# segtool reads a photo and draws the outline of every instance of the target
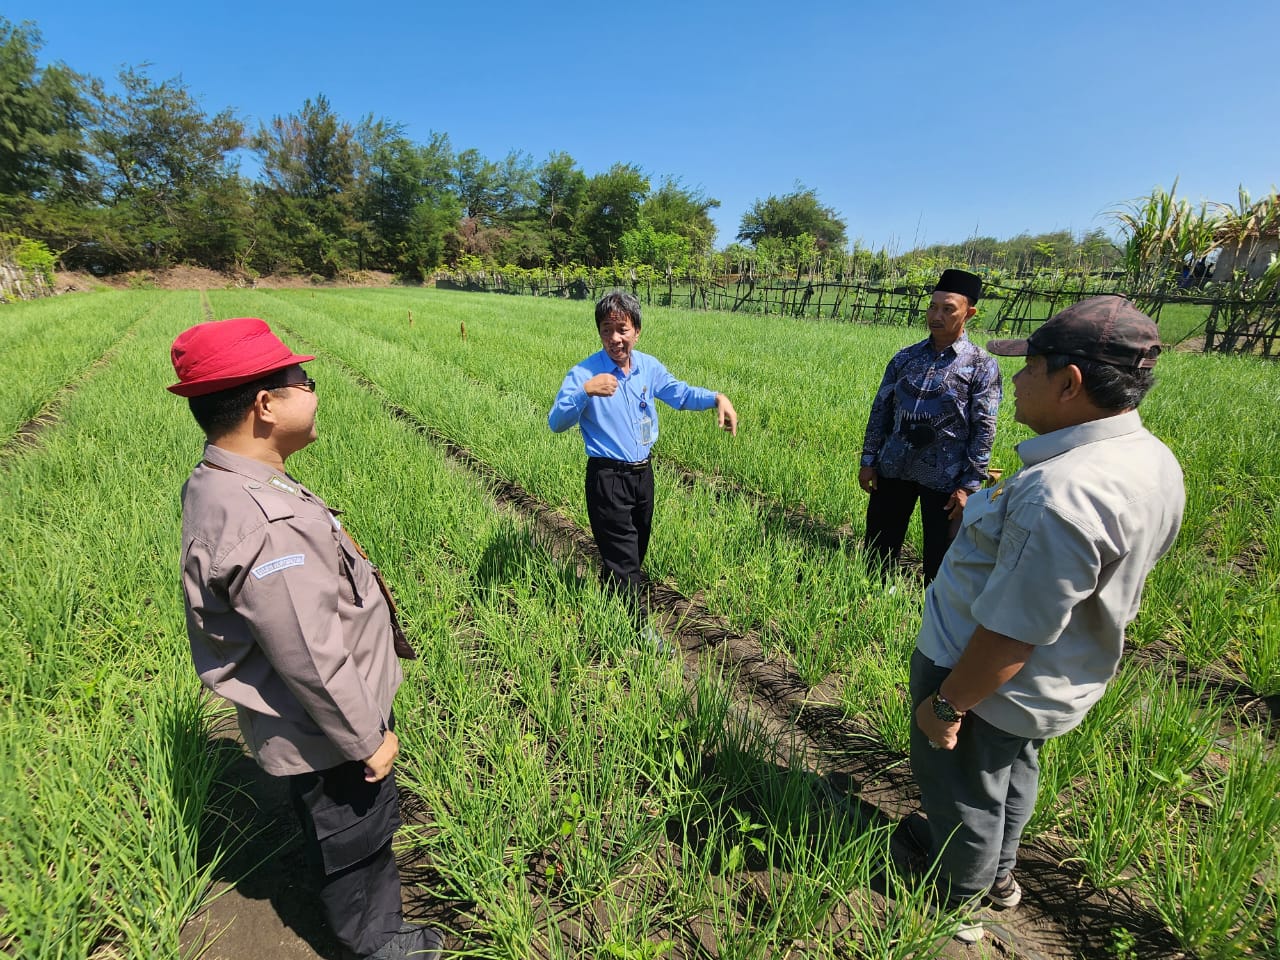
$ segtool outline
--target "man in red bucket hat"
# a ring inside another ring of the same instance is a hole
[[[392,702],[403,675],[396,654],[413,655],[395,642],[399,628],[377,573],[325,503],[285,471],[286,458],[316,440],[316,383],[301,366],[314,357],[294,353],[258,318],[239,318],[199,324],[176,337],[170,354],[179,381],[168,389],[186,399],[207,440],[203,457],[183,487],[182,579],[192,657],[202,683],[235,705],[245,744],[266,773],[288,778],[292,801],[302,825],[307,862],[313,867],[329,926],[349,957],[386,959],[436,956],[442,942],[436,931],[402,922],[400,879],[390,844],[400,819],[393,765],[398,753]]]

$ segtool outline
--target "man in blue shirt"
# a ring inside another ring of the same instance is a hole
[[[549,414],[548,423],[553,432],[560,433],[579,425],[588,457],[585,488],[588,516],[602,562],[602,582],[623,594],[639,627],[644,608],[642,566],[650,537],[654,500],[650,449],[658,437],[657,400],[677,410],[717,409],[718,426],[736,436],[737,414],[727,396],[687,384],[673,377],[659,360],[634,349],[642,331],[640,302],[630,293],[614,291],[601,298],[594,309],[602,349],[572,368],[566,376]]]
[[[967,496],[979,489],[986,476],[1002,392],[1000,370],[995,360],[965,337],[965,323],[974,316],[982,287],[980,278],[963,270],[945,269],[933,293],[927,316],[930,338],[899,351],[890,361],[872,406],[866,430],[858,478],[861,488],[869,494],[865,541],[868,556],[884,571],[897,562],[911,515],[919,500],[924,540],[923,574],[926,585],[934,579],[957,527]]]

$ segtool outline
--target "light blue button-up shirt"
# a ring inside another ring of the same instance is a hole
[[[578,425],[582,432],[587,456],[634,462],[646,460],[658,435],[657,399],[677,410],[706,410],[716,406],[716,392],[688,384],[673,377],[661,362],[651,355],[632,350],[630,374],[625,374],[602,349],[572,368],[566,376],[549,413],[548,426],[557,434]],[[589,396],[583,387],[588,379],[602,373],[610,373],[618,379],[618,389],[611,397]]]

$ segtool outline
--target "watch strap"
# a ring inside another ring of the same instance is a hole
[[[945,722],[952,723],[959,722],[965,715],[963,711],[959,711],[937,691],[932,698],[932,708],[936,717]]]

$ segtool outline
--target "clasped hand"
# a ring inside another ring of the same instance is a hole
[[[618,379],[611,373],[601,373],[593,376],[584,383],[584,389],[588,396],[608,397],[614,395],[618,388]]]
[[[953,750],[956,746],[961,725],[959,721],[949,723],[936,716],[930,697],[925,699],[917,708],[915,714],[916,723],[934,748]]]

